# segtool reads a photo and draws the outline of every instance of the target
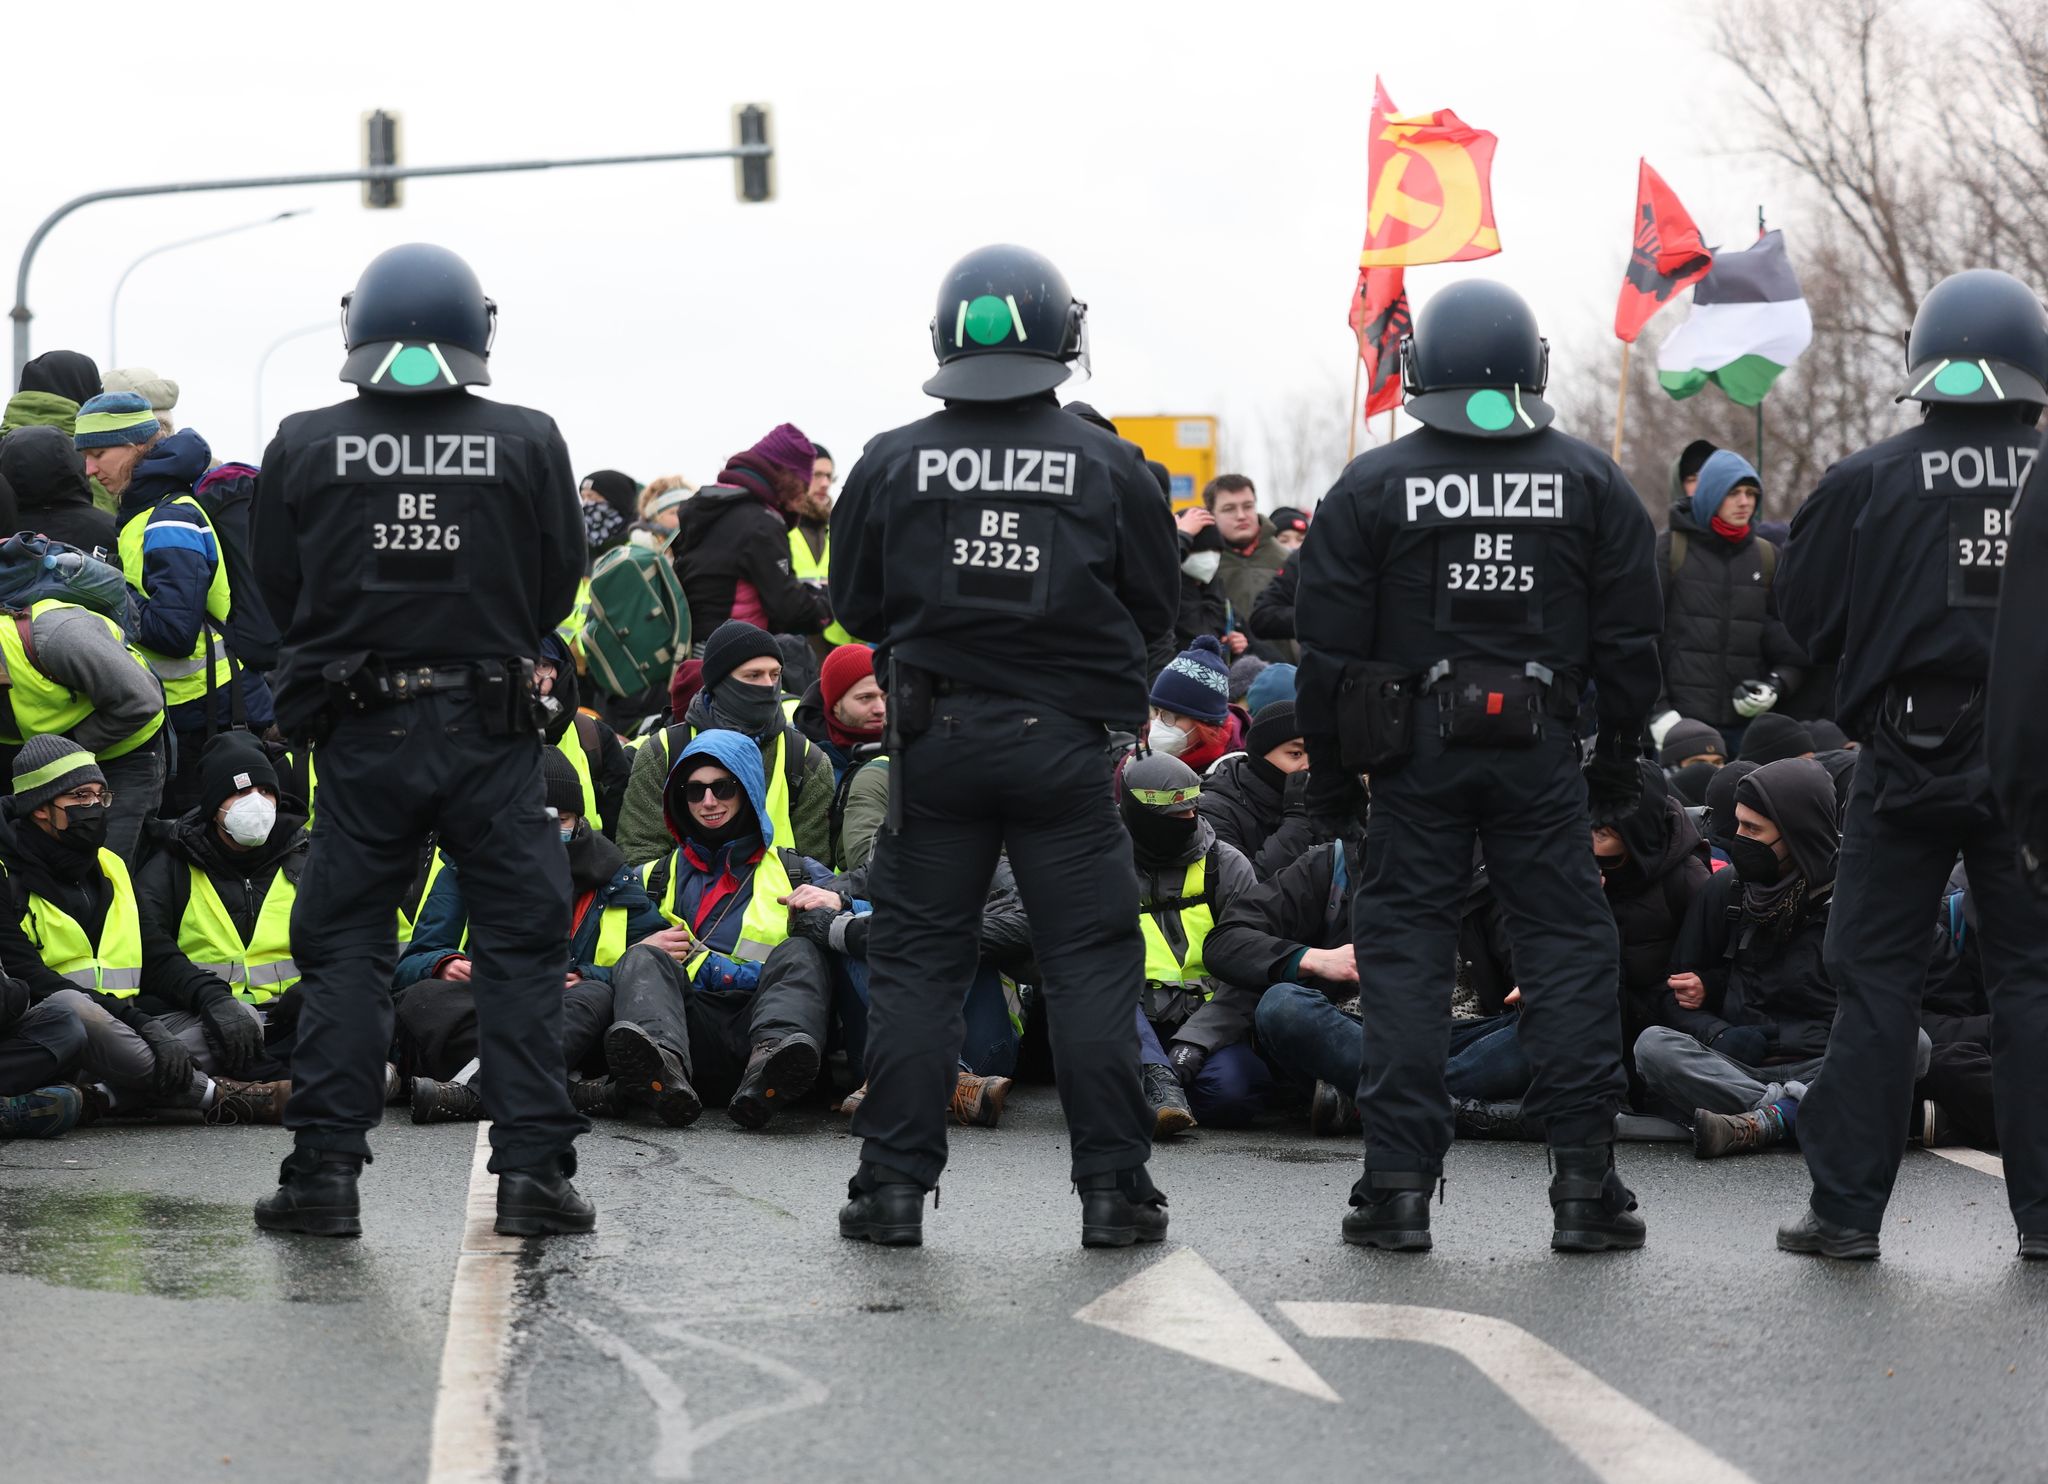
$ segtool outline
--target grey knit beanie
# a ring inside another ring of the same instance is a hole
[[[104,786],[106,779],[92,754],[61,734],[44,734],[29,739],[18,751],[13,769],[14,813],[25,818],[36,809],[79,786],[92,782]]]

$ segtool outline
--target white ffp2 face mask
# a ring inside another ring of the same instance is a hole
[[[1198,583],[1205,584],[1213,579],[1220,567],[1221,553],[1216,551],[1193,552],[1181,563],[1182,570]]]
[[[1179,757],[1190,744],[1190,735],[1162,719],[1154,718],[1148,727],[1147,744],[1151,749],[1169,756]]]
[[[276,823],[277,807],[275,802],[259,793],[251,793],[235,799],[226,809],[222,823],[229,837],[243,847],[254,847],[267,841]]]

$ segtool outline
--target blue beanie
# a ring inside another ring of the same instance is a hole
[[[1747,482],[1761,491],[1760,479],[1754,468],[1738,454],[1726,449],[1716,449],[1700,467],[1690,505],[1691,513],[1697,523],[1704,527],[1711,521],[1728,494],[1739,484]]]
[[[1229,672],[1224,660],[1221,643],[1213,635],[1197,635],[1189,649],[1176,656],[1160,673],[1151,687],[1150,700],[1155,707],[1210,724],[1219,724],[1226,718],[1230,699]]]
[[[1295,700],[1297,680],[1297,666],[1286,663],[1276,663],[1267,667],[1253,683],[1244,702],[1254,718],[1266,707],[1280,701]]]
[[[80,406],[75,422],[74,447],[80,450],[147,443],[159,433],[161,427],[147,398],[133,392],[109,392],[92,397]]]

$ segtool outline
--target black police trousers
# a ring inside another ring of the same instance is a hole
[[[1144,969],[1132,848],[1116,814],[1104,728],[1020,699],[964,688],[935,699],[933,725],[891,764],[891,787],[904,789],[902,832],[879,837],[870,879],[868,1091],[852,1121],[866,1161],[895,1169],[930,1188],[945,1167],[948,1108],[958,1077],[965,997],[978,963],[982,908],[998,857],[1006,849],[1033,932],[1058,1087],[1069,1130],[1074,1177],[1140,1167],[1149,1158],[1152,1117],[1141,1091],[1135,1016]]]
[[[393,1041],[397,911],[411,884],[427,832],[439,830],[441,849],[458,870],[468,913],[484,1104],[491,1121],[492,1171],[526,1168],[572,1153],[573,1141],[589,1124],[570,1104],[563,1073],[562,1000],[567,969],[570,890],[566,855],[544,808],[539,735],[487,736],[469,692],[425,695],[376,712],[347,714],[317,749],[318,787],[312,845],[292,917],[293,956],[302,973],[292,1093],[283,1118],[300,1147],[368,1155],[367,1132],[379,1122],[384,1102],[384,1064]]]
[[[1906,1144],[1922,998],[1942,892],[1960,850],[1966,867],[1991,1015],[1993,1106],[2011,1208],[2021,1232],[2048,1232],[2048,1016],[2048,904],[2026,884],[2016,863],[2014,837],[2000,816],[1979,751],[1968,768],[1928,789],[1929,778],[1881,732],[1863,748],[1850,794],[1825,946],[1825,962],[1839,998],[1822,1076],[1799,1109],[1799,1138],[1813,1182],[1812,1207],[1823,1218],[1863,1230],[1879,1230]]]
[[[1592,857],[1586,792],[1574,743],[1563,723],[1551,721],[1538,745],[1528,748],[1448,747],[1432,730],[1416,739],[1413,755],[1401,769],[1372,779],[1365,868],[1352,908],[1365,1036],[1357,1099],[1365,1131],[1367,1177],[1376,1171],[1439,1174],[1454,1131],[1446,1074],[1460,921],[1472,873],[1475,833],[1506,923],[1521,993],[1518,1035],[1533,1074],[1523,1107],[1554,1147],[1609,1143],[1626,1095],[1620,1028],[1618,935]]]

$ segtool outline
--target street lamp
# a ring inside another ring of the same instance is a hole
[[[218,229],[156,246],[141,254],[128,265],[116,281],[110,296],[109,313],[109,339],[107,369],[117,369],[119,365],[116,350],[116,330],[119,298],[126,281],[136,268],[151,258],[184,247],[268,225],[308,213],[312,208],[294,208],[262,218]]]
[[[251,448],[252,458],[260,458],[263,445],[262,435],[264,430],[263,401],[264,381],[270,359],[274,353],[290,342],[320,332],[335,332],[337,325],[333,316],[285,332],[273,339],[261,354],[257,363],[254,382],[255,423]]]

